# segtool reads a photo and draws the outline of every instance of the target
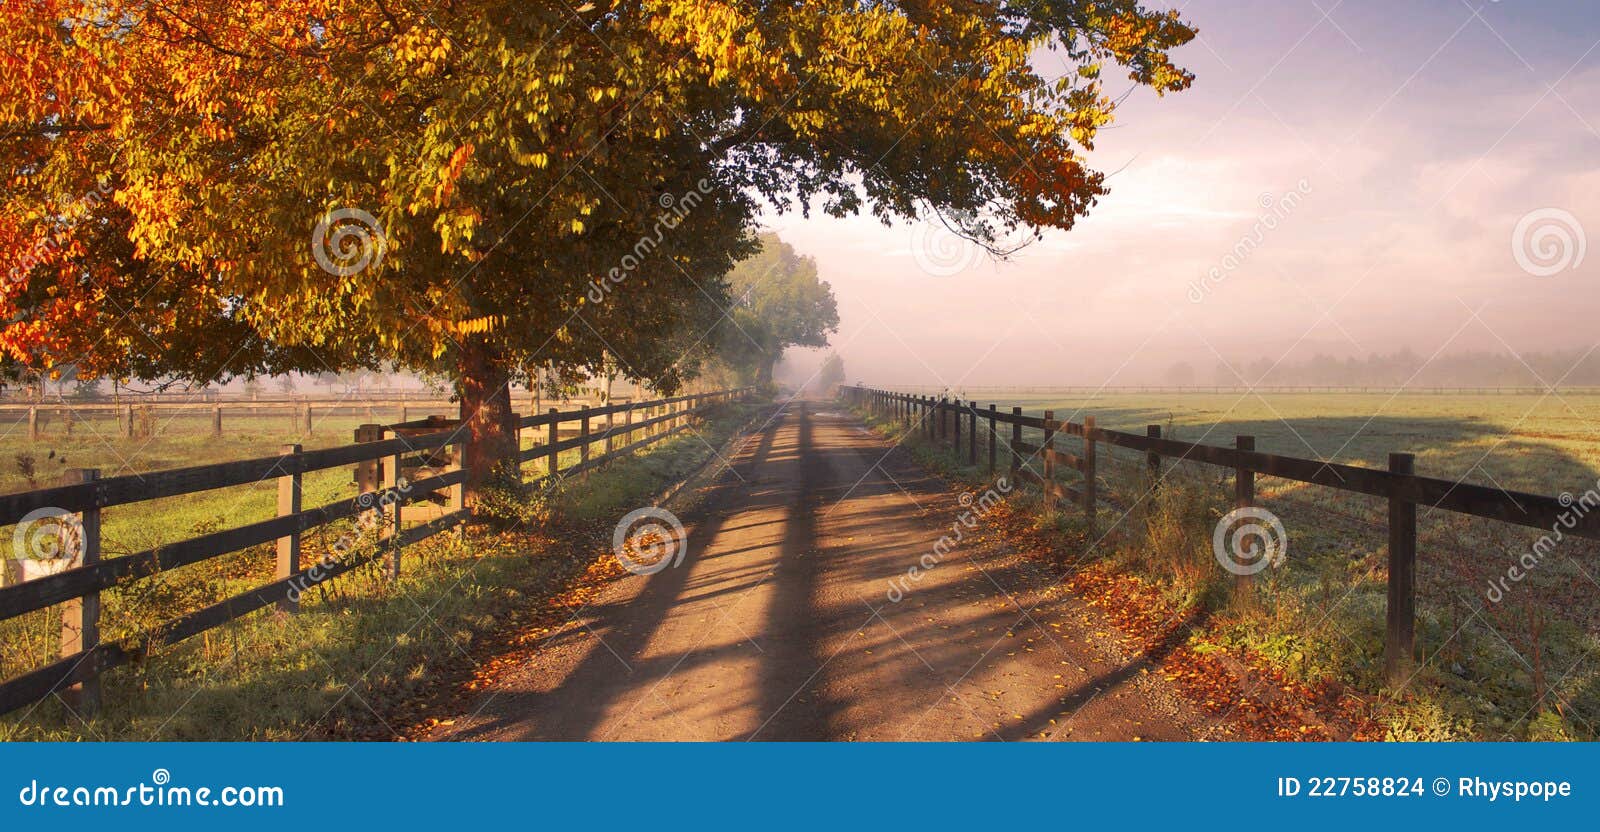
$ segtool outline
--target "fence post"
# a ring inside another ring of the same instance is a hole
[[[61,653],[63,657],[90,650],[99,645],[99,619],[101,606],[99,592],[93,592],[62,604]],[[91,566],[101,561],[101,517],[99,508],[90,508],[78,514],[76,528],[71,524],[62,524],[59,529],[58,552],[62,555],[76,558],[78,567]],[[70,705],[85,719],[98,713],[101,702],[101,681],[96,676],[63,690]],[[100,469],[73,469],[67,472],[66,481],[70,484],[94,482],[100,478]],[[76,542],[70,538],[73,533],[81,536]]]
[[[1097,459],[1096,418],[1092,415],[1085,415],[1083,429],[1083,447],[1082,472],[1084,479],[1082,494],[1083,506],[1087,531],[1090,538],[1096,534],[1097,506]]]
[[[398,501],[401,478],[400,474],[403,452],[399,450],[382,461],[382,488],[374,503],[378,513],[379,522],[384,524],[380,535],[389,541],[391,548],[387,565],[387,572],[389,580],[397,580],[400,573],[400,555],[398,547],[400,528],[400,505]],[[379,439],[383,438],[380,430]]]
[[[1235,470],[1235,494],[1234,509],[1249,508],[1255,504],[1255,472],[1240,468]],[[1240,435],[1236,437],[1236,449],[1243,451],[1255,451],[1254,436]],[[1234,582],[1237,591],[1243,592],[1249,589],[1251,583],[1249,574],[1237,574]],[[1263,552],[1263,557],[1268,553]]]
[[[1154,450],[1147,453],[1147,466],[1152,482],[1152,489],[1158,486],[1161,478],[1161,455]],[[1162,427],[1157,424],[1147,425],[1147,438],[1160,439],[1162,435]]]
[[[580,465],[587,463],[590,458],[589,447],[590,425],[590,417],[586,414],[580,418],[580,443],[579,447]]]
[[[445,492],[445,508],[447,512],[452,513],[466,510],[466,483],[463,481],[447,488]],[[439,449],[450,448],[451,459],[446,468],[446,473],[457,473],[465,470],[465,442],[459,442]],[[456,526],[456,534],[459,538],[465,535],[465,524]]]
[[[1255,472],[1241,468],[1235,471],[1235,508],[1247,508],[1254,505],[1255,497]],[[1255,440],[1254,436],[1240,435],[1236,437],[1236,449],[1243,451],[1255,451]]]
[[[1021,441],[1021,426],[1020,419],[1022,415],[1022,408],[1014,405],[1012,412],[1010,455],[1011,457],[1010,468],[1014,475],[1018,472],[1021,466],[1021,457],[1019,449]]]
[[[212,436],[215,438],[221,438],[223,421],[222,414],[222,406],[219,404],[215,404],[212,410]]]
[[[632,437],[633,431],[632,427],[634,403],[630,398],[627,409],[624,412],[624,431],[622,435],[623,440],[622,444],[625,448],[632,443]]]
[[[283,517],[299,513],[302,509],[302,474],[296,470],[285,473],[278,478],[277,517]],[[275,579],[280,581],[291,577],[299,571],[301,540],[299,531],[276,540],[276,558]],[[293,597],[285,597],[277,602],[278,609],[287,614],[296,614],[299,610],[298,600]],[[282,455],[291,457],[303,451],[301,444],[283,444],[279,450]]]
[[[357,463],[356,472],[356,482],[359,494],[375,493],[379,490],[380,476],[380,462],[374,458]],[[355,429],[354,441],[360,444],[381,441],[383,428],[376,424],[362,424]],[[370,521],[376,508],[376,496],[372,507],[361,514],[364,521]]]
[[[305,405],[304,414],[304,435],[308,436],[312,436],[314,432],[313,423],[313,406],[309,403]]]
[[[1053,455],[1056,426],[1053,410],[1047,410],[1043,412],[1044,426],[1044,436],[1042,441],[1040,454],[1042,459],[1044,500],[1046,511],[1055,508],[1054,481],[1055,468]]]
[[[1395,488],[1389,498],[1389,543],[1385,657],[1385,679],[1392,688],[1400,689],[1408,683],[1415,652],[1415,573],[1417,548],[1416,533],[1416,504],[1406,499]],[[1389,469],[1392,474],[1414,475],[1414,455],[1405,453],[1392,453],[1389,457]]]
[[[990,403],[988,409],[988,472],[992,478],[996,470],[997,454],[997,407],[994,403]]]
[[[28,425],[28,437],[30,441],[37,441],[39,438],[38,414],[36,406],[30,405],[28,411],[27,417]]]
[[[559,440],[559,410],[553,407],[548,410],[549,420],[547,427],[547,456],[546,473],[553,484],[558,473],[559,467],[559,453],[557,449],[557,444]]]
[[[977,411],[973,402],[969,401],[967,409],[968,427],[968,466],[977,467]]]
[[[134,409],[133,405],[126,405],[124,416],[125,427],[124,438],[131,439],[135,438],[135,426]]]
[[[954,399],[951,404],[951,432],[950,436],[952,449],[959,463],[962,439],[961,414],[961,399]]]
[[[392,546],[389,567],[389,579],[398,580],[401,573],[401,545],[403,498],[402,489],[405,483],[401,474],[404,451],[397,451],[388,459],[390,471],[386,477],[386,485],[385,496],[388,500],[389,522],[389,535]],[[520,437],[520,431],[515,434]],[[520,472],[520,466],[516,470]]]

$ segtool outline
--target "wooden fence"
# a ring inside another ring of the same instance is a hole
[[[293,614],[301,592],[375,560],[385,560],[390,577],[398,577],[403,547],[461,524],[470,516],[464,504],[465,471],[459,466],[466,429],[454,420],[436,417],[398,425],[364,425],[356,430],[356,444],[311,451],[287,444],[278,456],[101,479],[97,470],[74,469],[66,485],[0,496],[0,528],[27,521],[42,511],[76,518],[60,527],[80,537],[61,544],[80,560],[75,567],[0,589],[0,621],[56,605],[62,606],[61,649],[58,661],[0,682],[0,715],[60,691],[71,697],[79,714],[92,714],[100,705],[99,674],[136,658],[157,644],[174,644],[270,605]],[[519,419],[516,466],[543,460],[536,486],[598,466],[687,429],[690,418],[709,407],[748,396],[750,388],[530,415]],[[275,581],[168,622],[150,644],[103,643],[99,637],[100,593],[122,584],[266,543],[277,543]],[[109,507],[273,480],[278,486],[277,517],[120,557],[101,560],[101,512]],[[381,545],[371,552],[339,559],[336,552],[305,568],[300,562],[300,538],[306,531],[352,517],[377,530]],[[301,477],[308,472],[354,465],[357,498],[308,509],[301,507]],[[543,442],[522,450],[520,432],[543,428]],[[561,469],[560,453],[577,449],[578,462]],[[577,434],[561,439],[566,423],[577,423]],[[403,517],[423,523],[404,528]],[[591,430],[602,417],[604,429]],[[596,443],[606,450],[591,455]]]
[[[30,441],[40,441],[47,430],[59,424],[56,435],[73,436],[75,424],[98,418],[116,420],[115,436],[131,439],[140,435],[141,423],[170,422],[176,419],[191,420],[209,418],[209,434],[215,438],[223,438],[225,419],[256,418],[278,418],[288,420],[291,436],[311,436],[324,419],[364,415],[371,422],[379,421],[379,413],[398,414],[398,422],[410,421],[410,414],[451,407],[449,402],[436,396],[431,398],[242,400],[223,402],[136,402],[119,404],[106,402],[50,402],[0,405],[0,430],[25,436]],[[587,399],[563,402],[568,405],[589,405]],[[611,403],[627,403],[630,397],[613,399]]]
[[[1258,474],[1387,499],[1388,557],[1385,676],[1391,685],[1404,685],[1415,660],[1415,588],[1418,506],[1545,530],[1559,528],[1563,535],[1600,540],[1600,511],[1584,511],[1557,498],[1416,475],[1412,453],[1392,453],[1386,470],[1256,452],[1252,436],[1237,436],[1234,448],[1163,439],[1160,425],[1149,425],[1144,435],[1098,428],[1092,415],[1077,423],[1058,421],[1050,410],[1039,416],[1024,415],[1021,406],[1002,411],[995,405],[857,387],[842,389],[847,402],[880,418],[897,421],[931,441],[950,445],[972,465],[979,465],[980,445],[986,446],[988,471],[996,472],[1000,426],[1009,425],[1008,468],[1017,479],[1039,485],[1049,501],[1069,498],[1081,507],[1093,533],[1098,502],[1097,451],[1101,444],[1145,453],[1153,483],[1158,482],[1164,460],[1202,463],[1235,471],[1235,508],[1251,507],[1255,500],[1254,475]],[[1042,431],[1044,440],[1037,446],[1022,442],[1024,427]],[[1056,479],[1061,467],[1078,473],[1076,489]],[[1075,454],[1055,447],[1062,436],[1074,438],[1080,450]],[[1026,466],[1036,458],[1040,463],[1038,473]]]

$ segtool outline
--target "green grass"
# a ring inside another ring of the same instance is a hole
[[[1328,394],[1189,394],[1058,397],[1036,394],[1000,402],[1001,406],[1021,405],[1031,414],[1052,408],[1059,420],[1082,421],[1083,415],[1095,415],[1099,427],[1143,434],[1147,425],[1160,424],[1174,439],[1229,446],[1237,434],[1254,435],[1259,451],[1383,468],[1391,451],[1416,453],[1417,473],[1548,495],[1593,487],[1600,468],[1600,395],[1588,391],[1544,397],[1536,395]]]
[[[444,534],[407,548],[400,581],[391,583],[378,565],[361,568],[303,596],[301,614],[289,617],[267,609],[108,673],[104,679],[106,705],[98,719],[84,723],[57,699],[0,720],[0,739],[295,739],[307,736],[386,737],[406,727],[393,721],[415,701],[471,667],[476,646],[508,625],[551,606],[551,599],[580,577],[604,550],[587,542],[608,540],[612,522],[706,459],[750,416],[750,406],[732,405],[715,409],[705,424],[583,476],[568,478],[552,491],[527,500],[516,513],[526,522],[497,530],[476,528],[466,535]],[[102,628],[108,638],[139,640],[175,616],[271,579],[272,549],[265,545],[103,592]],[[49,609],[0,623],[0,677],[9,677],[54,659],[59,612]],[[202,509],[146,515],[151,535],[176,539],[191,533],[175,523],[208,518]],[[307,558],[323,551],[342,530],[330,526],[306,537]],[[329,472],[327,495],[343,499],[355,493],[347,471]],[[244,508],[224,519],[243,522]]]
[[[351,444],[356,427],[374,417],[380,421],[400,419],[400,408],[376,409],[373,414],[318,416],[312,436],[298,435],[288,416],[228,418],[226,436],[218,440],[210,435],[210,417],[181,416],[161,424],[152,437],[126,439],[117,437],[115,419],[105,418],[88,427],[81,421],[70,438],[59,433],[59,424],[34,443],[14,429],[0,436],[0,494],[56,485],[67,468],[98,468],[104,478],[276,455],[285,444],[300,444],[306,451]],[[107,557],[130,554],[216,530],[236,527],[276,516],[277,481],[267,481],[103,509],[102,543]],[[337,468],[307,473],[302,479],[303,504],[309,508],[355,497],[352,468]],[[524,431],[522,445],[525,450],[543,441],[544,429]],[[544,472],[543,457],[524,466],[530,477]],[[571,465],[580,458],[579,450],[563,452],[560,465]],[[29,457],[34,474],[31,481],[23,475],[19,457]],[[14,526],[0,527],[0,541],[12,534]],[[418,407],[412,406],[411,417],[420,419]],[[563,439],[575,426],[564,425]],[[590,452],[600,454],[604,446],[596,445]]]
[[[1143,455],[1100,446],[1102,494],[1129,511],[1102,506],[1096,526],[1108,536],[1085,548],[1081,520],[1069,506],[1048,520],[1081,550],[1164,584],[1176,605],[1206,604],[1218,613],[1203,637],[1223,646],[1255,652],[1301,679],[1335,679],[1377,697],[1393,738],[1595,739],[1600,732],[1600,546],[1570,538],[1498,603],[1486,599],[1487,584],[1529,551],[1541,532],[1445,512],[1423,511],[1419,519],[1418,646],[1424,661],[1405,694],[1383,690],[1382,655],[1387,553],[1386,501],[1258,475],[1257,501],[1281,518],[1287,533],[1288,561],[1257,577],[1249,598],[1232,598],[1231,583],[1211,553],[1211,531],[1231,506],[1232,478],[1228,471],[1197,464],[1166,465],[1160,490],[1152,491]],[[1031,415],[1050,408],[1058,419],[1077,421],[1092,413],[1100,427],[1143,434],[1147,424],[1161,424],[1166,436],[1205,444],[1230,445],[1237,434],[1253,435],[1260,451],[1382,468],[1392,450],[1416,453],[1418,473],[1549,495],[1593,489],[1600,466],[1600,396],[1319,394],[1226,395],[1174,394],[1016,400]],[[978,476],[947,452],[913,440],[914,454],[958,476]],[[1079,442],[1062,436],[1057,447],[1078,453]],[[1024,442],[1039,444],[1038,431],[1024,431]]]

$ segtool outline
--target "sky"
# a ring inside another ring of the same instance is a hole
[[[1600,346],[1600,251],[1589,253],[1587,230],[1600,235],[1600,15],[1594,0],[1196,0],[1174,5],[1201,33],[1175,56],[1198,76],[1191,90],[1163,97],[1135,89],[1088,157],[1112,190],[1071,232],[1055,232],[1002,263],[922,223],[885,226],[868,216],[843,220],[768,215],[764,223],[817,263],[839,300],[841,327],[833,339],[851,381],[885,385],[1158,384],[1175,361],[1195,365],[1201,381],[1258,359],[1291,363],[1324,354],[1340,357],[1408,349],[1425,358],[1477,349],[1517,354]],[[791,353],[789,372],[803,376],[821,356]],[[1039,69],[1059,74],[1059,58],[1041,54]]]

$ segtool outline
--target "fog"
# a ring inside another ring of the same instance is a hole
[[[1198,368],[1199,381],[1212,384],[1216,366],[1232,367],[1410,350],[1425,362],[1474,350],[1510,354],[1594,350],[1600,262],[1586,255],[1585,228],[1600,229],[1600,32],[1589,4],[1355,0],[1322,3],[1197,0],[1181,6],[1202,35],[1179,54],[1198,77],[1192,90],[1161,99],[1140,91],[1130,96],[1090,157],[1113,190],[1071,233],[1054,232],[1003,264],[925,227],[788,215],[767,217],[766,224],[817,262],[838,296],[842,324],[834,340],[850,380],[881,384],[1161,384],[1180,360]],[[801,379],[820,363],[822,352],[789,355],[785,376]]]

